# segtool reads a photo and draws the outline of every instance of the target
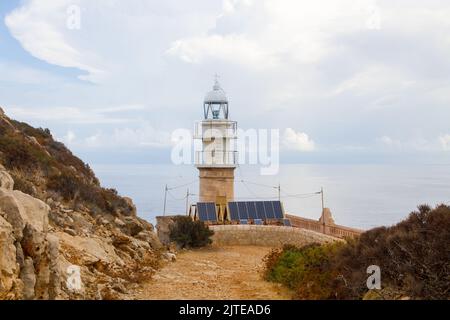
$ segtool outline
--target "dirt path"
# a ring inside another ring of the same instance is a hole
[[[263,247],[237,246],[235,247],[209,248],[183,252],[178,254],[176,262],[169,263],[156,274],[151,281],[143,285],[137,295],[138,299],[230,299],[290,299],[290,295],[287,290],[277,285],[264,281],[261,276],[262,264],[262,259],[271,249]]]

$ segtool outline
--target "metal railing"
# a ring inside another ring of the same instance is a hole
[[[238,164],[238,151],[196,151],[195,156],[195,164],[205,166],[209,165],[214,166],[216,165],[235,166]]]

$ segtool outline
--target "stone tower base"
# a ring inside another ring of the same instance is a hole
[[[229,201],[233,201],[234,197],[234,172],[235,168],[199,168],[199,198],[200,202],[206,202],[225,203]]]

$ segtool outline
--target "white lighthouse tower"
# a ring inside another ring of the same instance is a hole
[[[196,151],[195,164],[199,171],[199,202],[213,202],[221,206],[234,199],[234,171],[237,166],[237,153],[236,149],[237,129],[237,122],[229,120],[229,106],[227,97],[224,91],[221,87],[216,76],[215,84],[212,91],[207,93],[204,100],[203,111],[204,119],[196,123],[195,132],[195,138],[201,140],[202,150]]]

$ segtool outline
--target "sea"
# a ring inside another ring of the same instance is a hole
[[[428,204],[432,206],[443,203],[450,204],[450,165],[362,165],[286,164],[282,164],[277,175],[262,175],[258,166],[240,166],[235,173],[235,200],[281,200],[287,213],[313,219],[320,219],[322,204],[322,197],[320,193],[323,187],[323,196],[324,206],[330,208],[336,224],[367,230],[375,227],[393,225],[404,219],[421,204]],[[167,164],[112,165],[93,164],[92,167],[104,187],[114,188],[122,195],[132,198],[137,207],[138,215],[152,223],[156,222],[155,217],[161,215],[186,214],[187,204],[198,201],[198,170],[192,166]]]

